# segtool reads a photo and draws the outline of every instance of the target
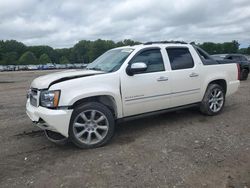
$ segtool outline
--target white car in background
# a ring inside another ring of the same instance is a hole
[[[116,48],[108,51],[87,66],[87,70],[71,70],[54,73],[36,78],[31,84],[26,105],[27,114],[34,123],[45,131],[49,139],[55,142],[60,141],[60,137],[70,140],[76,145],[81,148],[90,148],[102,146],[108,142],[114,134],[115,123],[122,121],[194,106],[199,106],[202,113],[209,115],[217,115],[222,111],[225,103],[225,98],[237,91],[239,84],[239,67],[235,64],[219,64],[209,56],[206,52],[195,46],[180,42],[157,42],[139,45]]]
[[[4,71],[4,66],[2,65],[0,65],[0,72]]]
[[[27,69],[30,70],[37,70],[38,69],[38,65],[27,65]]]

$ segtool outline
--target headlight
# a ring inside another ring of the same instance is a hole
[[[41,91],[40,98],[40,102],[41,106],[45,107],[54,108],[58,106],[59,102],[60,95],[60,91],[58,90],[56,91]]]

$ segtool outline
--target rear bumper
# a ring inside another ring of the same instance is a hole
[[[238,80],[234,81],[229,82],[228,86],[227,87],[227,94],[226,95],[228,96],[236,92],[238,89],[240,85],[240,81]]]
[[[26,105],[26,112],[29,117],[36,125],[42,129],[45,129],[54,131],[59,133],[66,137],[68,137],[68,131],[71,115],[73,110],[55,110],[49,109],[42,107],[35,107],[30,104],[29,100],[28,98]]]

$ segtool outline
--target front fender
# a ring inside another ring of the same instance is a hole
[[[116,104],[117,109],[117,116],[118,118],[122,117],[122,103],[121,98],[119,94],[119,90],[114,92],[115,91],[107,90],[105,91],[97,88],[93,88],[90,90],[74,90],[74,92],[63,92],[62,90],[62,95],[60,101],[60,106],[71,106],[78,101],[84,99],[91,97],[100,96],[109,96],[113,98]],[[64,93],[66,94],[63,94]]]
[[[59,102],[59,106],[71,106],[76,102],[79,100],[84,99],[90,97],[107,95],[113,97],[115,101],[117,109],[117,114],[118,118],[122,117],[122,103],[120,91],[120,83],[119,74],[117,73],[111,73],[107,74],[103,74],[97,75],[90,77],[79,78],[58,83],[50,87],[51,90],[61,90],[61,94]]]

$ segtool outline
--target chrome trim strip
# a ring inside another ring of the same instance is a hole
[[[196,91],[200,90],[200,88],[196,88],[198,89],[186,90],[187,91],[174,92],[163,94],[151,96],[142,97],[138,98],[130,99],[125,100],[125,102],[133,101],[138,100],[150,98],[160,97],[165,96],[172,95],[176,94],[189,92]]]

